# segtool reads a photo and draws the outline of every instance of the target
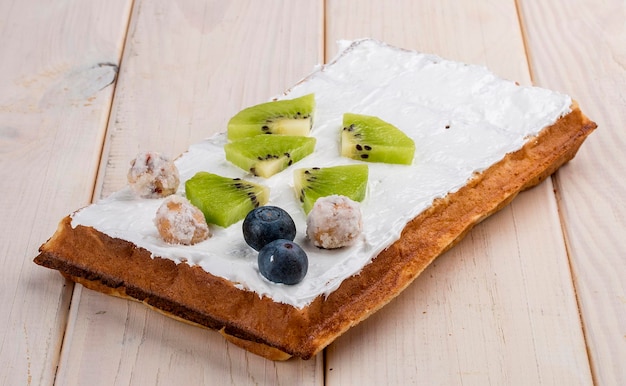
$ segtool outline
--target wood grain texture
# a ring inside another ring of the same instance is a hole
[[[327,380],[329,384],[470,384],[591,384],[591,378],[568,262],[551,183],[547,182],[524,194],[508,207],[473,230],[465,240],[437,261],[391,304],[337,340],[327,351]],[[454,59],[486,65],[502,77],[530,83],[523,39],[514,2],[445,2],[391,2],[395,5],[361,1],[330,1],[326,15],[327,43],[345,37],[370,36],[409,48],[436,53]]]
[[[142,150],[153,149],[175,156],[186,150],[190,144],[225,130],[228,119],[245,106],[267,101],[299,80],[321,61],[322,11],[321,2],[299,1],[285,3],[273,0],[259,4],[253,1],[224,2],[220,1],[195,2],[182,0],[171,2],[137,2],[127,37],[127,45],[104,153],[105,160],[103,164],[98,185],[101,189],[98,196],[105,196],[125,185],[129,160]]]
[[[140,150],[156,150],[174,156],[185,151],[190,144],[225,129],[227,120],[244,106],[268,100],[303,77],[321,60],[322,13],[321,2],[301,1],[162,1],[135,1],[108,131],[96,196],[103,196],[125,185],[129,162]],[[139,304],[110,297],[80,288],[74,297],[57,380],[63,384],[75,384],[86,378],[98,379],[104,384],[279,384],[315,385],[323,382],[323,356],[310,361],[293,360],[283,363],[275,363],[249,353],[225,341],[221,335],[169,319]]]
[[[513,80],[525,85],[530,84],[527,61],[524,55],[524,45],[520,35],[514,1],[503,1],[483,0],[475,2],[450,0],[434,1],[418,1],[394,0],[383,2],[378,1],[328,0],[326,11],[326,56],[331,59],[337,50],[336,41],[341,39],[374,38],[396,46],[438,55],[448,59],[483,65],[504,78]]]
[[[0,269],[2,273],[0,298],[0,385],[53,384],[66,322],[72,286],[52,272],[43,271],[32,263],[32,257],[41,243],[53,232],[60,216],[90,201],[120,57],[129,12],[128,1],[122,0],[105,3],[78,1],[51,2],[45,1],[0,1],[0,102],[0,177],[3,195],[0,205],[2,244],[0,248]]]
[[[0,178],[5,198],[0,204],[2,240],[0,244],[0,384],[309,384],[476,384],[611,385],[626,384],[626,326],[626,245],[625,158],[626,132],[626,3],[620,0],[505,0],[456,1],[364,0],[207,0],[0,1]],[[241,108],[271,98],[311,71],[313,65],[330,59],[337,52],[336,40],[373,37],[395,45],[486,66],[501,76],[526,84],[534,83],[571,94],[599,125],[572,162],[559,170],[554,178],[519,196],[511,205],[473,230],[462,243],[440,258],[397,299],[339,339],[325,353],[310,361],[267,362],[228,343],[218,334],[174,321],[135,303],[113,298],[65,282],[58,274],[32,264],[38,246],[51,235],[62,216],[125,185],[128,162],[139,150],[160,150],[174,157],[198,140],[224,130],[227,119]]]
[[[623,364],[626,357],[626,240],[626,182],[625,178],[626,115],[626,2],[617,0],[601,2],[580,0],[551,2],[522,1],[523,19],[529,46],[534,78],[539,85],[556,89],[576,96],[587,114],[595,118],[599,128],[588,140],[576,159],[567,167],[558,172],[556,179],[560,200],[559,205],[562,217],[595,380],[598,385],[614,385],[626,383],[626,368]]]

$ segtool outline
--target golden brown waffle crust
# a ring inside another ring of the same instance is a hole
[[[111,295],[137,300],[169,316],[194,324],[220,331],[228,340],[254,353],[273,360],[283,360],[293,356],[307,359],[312,357],[344,332],[386,304],[406,287],[437,257],[457,243],[475,225],[507,204],[520,192],[541,182],[574,156],[584,140],[596,127],[574,103],[571,112],[527,141],[520,150],[506,155],[502,160],[474,177],[461,189],[433,202],[432,206],[407,224],[400,239],[381,253],[358,274],[347,279],[327,297],[319,296],[309,305],[301,309],[237,288],[229,281],[206,272],[199,267],[151,256],[150,252],[127,241],[110,237],[90,227],[80,226],[72,228],[70,215],[63,219],[52,237],[40,247],[40,254],[34,259],[37,264],[60,271],[64,276],[89,288]]]

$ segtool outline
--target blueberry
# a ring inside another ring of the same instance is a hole
[[[273,206],[262,206],[254,209],[248,213],[244,220],[242,228],[244,238],[247,244],[258,251],[270,242],[279,239],[294,240],[296,233],[296,227],[294,222],[290,215],[283,209]]]
[[[308,268],[308,259],[306,254],[299,245],[290,240],[278,239],[269,243],[261,249],[258,255],[258,264],[260,272],[264,277],[273,282],[291,285],[299,283],[306,275]]]

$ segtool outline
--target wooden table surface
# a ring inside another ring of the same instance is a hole
[[[626,4],[623,0],[215,0],[199,1],[187,0],[0,0],[0,175],[3,197],[0,203],[0,384],[5,385],[408,385],[625,385],[626,379]],[[396,300],[340,338],[315,359],[273,363],[228,344],[219,334],[171,320],[137,303],[109,297],[67,282],[56,272],[35,265],[32,260],[63,216],[124,186],[129,161],[139,150],[157,150],[176,156],[191,144],[224,129],[228,119],[242,107],[269,100],[336,54],[336,40],[372,37],[399,46],[470,63],[484,64],[503,77],[571,94],[599,127],[583,145],[576,158],[541,185],[520,195],[513,203],[474,229],[459,245],[438,259]]]

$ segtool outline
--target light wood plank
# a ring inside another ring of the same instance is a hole
[[[226,2],[214,0],[199,2],[181,0],[151,5],[139,0],[135,8],[135,21],[129,30],[128,45],[110,126],[110,139],[105,150],[106,161],[101,171],[100,196],[105,196],[125,185],[129,160],[140,150],[158,149],[173,156],[182,153],[191,144],[216,133],[224,131],[229,118],[245,106],[263,102],[282,92],[310,72],[316,64],[322,61],[322,2],[300,0],[283,4],[281,0],[274,0],[258,4],[249,0]]]
[[[510,1],[483,0],[476,2],[469,1],[459,2],[454,0],[434,1],[418,1],[394,0],[387,2],[329,0],[326,13],[327,20],[326,49],[326,58],[332,58],[337,49],[335,42],[342,39],[375,38],[396,46],[428,53],[432,53],[449,59],[484,65],[502,77],[528,85],[530,81],[523,43],[517,25],[514,3]]]
[[[584,385],[592,383],[574,310],[576,306],[571,289],[569,272],[562,259],[554,259],[566,253],[558,242],[545,243],[545,233],[552,233],[555,225],[553,217],[537,215],[556,210],[550,189],[539,187],[519,196],[514,203],[473,230],[462,243],[441,257],[392,303],[338,340],[327,352],[329,384],[342,384],[351,379],[363,379],[363,385],[378,384],[388,381],[392,384],[508,384]],[[534,259],[545,259],[540,264]]]
[[[2,273],[0,298],[0,385],[53,384],[66,322],[72,286],[65,282],[58,273],[36,266],[32,261],[39,247],[52,233],[61,217],[90,201],[111,101],[113,88],[129,11],[129,2],[125,0],[102,2],[70,1],[16,1],[0,1],[0,148],[0,177],[3,195],[0,205],[2,244],[0,248],[0,269]]]
[[[531,191],[524,193],[510,206],[474,229],[463,242],[439,259],[397,299],[378,313],[341,337],[327,352],[327,380],[328,384],[521,384],[591,384],[591,377],[555,200],[551,182],[547,181]],[[327,52],[335,50],[330,43],[339,38],[369,36],[411,49],[435,53],[449,58],[486,65],[501,76],[528,84],[530,79],[514,1],[424,1],[418,2],[330,1],[327,13]]]
[[[192,143],[224,129],[228,119],[244,106],[268,100],[297,81],[322,60],[322,2],[273,0],[264,2],[242,0],[234,1],[138,1],[134,7],[104,153],[98,195],[106,195],[124,185],[129,161],[140,150],[157,150],[173,155],[181,153]],[[322,356],[310,361],[293,360],[283,363],[275,363],[248,353],[225,341],[219,334],[171,320],[138,304],[108,297],[79,287],[73,301],[67,337],[57,380],[63,384],[77,384],[86,379],[95,379],[104,384],[291,384],[314,385],[323,383]]]
[[[535,81],[540,85],[561,90],[577,98],[584,111],[600,125],[583,146],[576,159],[557,173],[557,182],[564,225],[595,379],[598,385],[611,385],[626,384],[626,288],[626,260],[624,256],[626,249],[626,183],[624,178],[626,161],[626,63],[626,2],[617,0],[600,2],[587,0],[572,1],[522,1],[521,6]]]

